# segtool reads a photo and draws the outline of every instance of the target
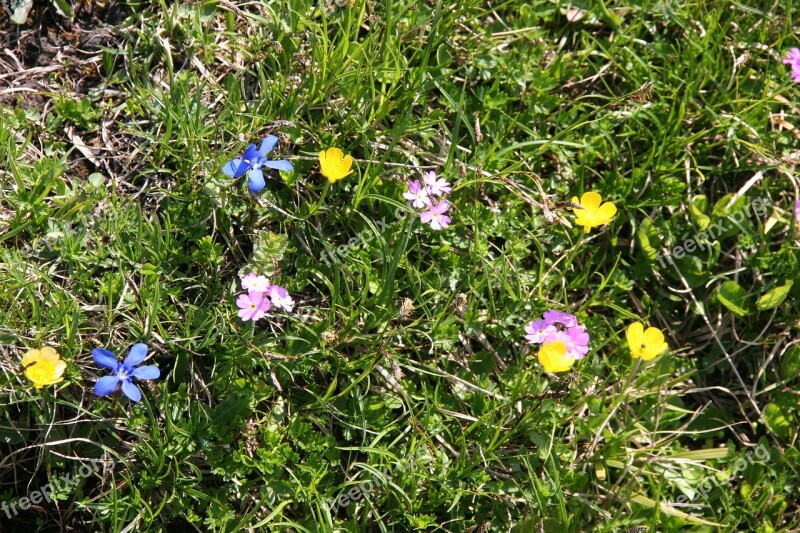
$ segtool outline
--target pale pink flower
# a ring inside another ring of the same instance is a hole
[[[270,286],[268,278],[254,273],[250,273],[241,279],[241,285],[244,290],[260,292],[264,293],[268,291]]]
[[[449,193],[452,189],[449,183],[443,178],[438,178],[436,173],[434,171],[424,172],[423,177],[425,187],[430,194],[438,197],[445,193]]]
[[[295,301],[288,295],[288,291],[282,287],[274,285],[270,287],[269,294],[272,304],[276,307],[281,308],[288,312],[292,311]]]
[[[408,182],[408,192],[403,193],[403,197],[408,200],[413,202],[412,205],[415,208],[421,208],[426,206],[430,202],[427,190],[422,186],[419,180]]]

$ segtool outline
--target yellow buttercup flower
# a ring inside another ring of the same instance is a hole
[[[588,233],[591,228],[609,223],[616,213],[617,209],[615,205],[609,202],[601,204],[601,196],[597,193],[591,192],[584,193],[579,202],[577,197],[572,197],[572,202],[580,204],[584,209],[574,209],[576,217],[576,224],[584,227],[584,232]]]
[[[47,346],[38,350],[34,349],[29,351],[23,356],[22,363],[25,375],[32,381],[37,389],[41,388],[46,385],[50,385],[58,383],[62,381],[64,372],[67,366],[55,349]]]
[[[575,359],[566,355],[567,351],[567,347],[565,343],[561,341],[553,341],[549,342],[545,342],[538,353],[538,359],[546,372],[561,372],[569,370],[575,361]]]
[[[645,330],[641,323],[636,322],[630,325],[626,331],[626,338],[633,358],[637,358],[641,357],[644,360],[650,360],[662,354],[668,347],[664,339],[664,335],[658,328],[650,327]]]
[[[351,169],[353,162],[353,158],[349,155],[345,156],[343,152],[337,148],[330,148],[327,150],[321,151],[319,155],[321,173],[326,177],[331,184],[342,179],[351,173]]]

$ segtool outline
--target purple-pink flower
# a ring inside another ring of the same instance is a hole
[[[545,321],[546,321],[550,324],[555,325],[560,324],[567,328],[573,327],[578,324],[577,319],[574,315],[554,310],[546,311],[543,316]]]
[[[241,294],[237,300],[237,305],[240,309],[237,315],[245,321],[252,320],[254,322],[264,317],[271,307],[269,301],[264,297],[264,293],[251,290],[246,294]]]
[[[532,321],[525,327],[526,335],[526,339],[531,343],[544,343],[549,337],[553,333],[557,331],[555,327],[548,320],[542,320],[538,321]]]
[[[797,201],[796,199],[795,210],[795,218],[798,224],[800,224],[800,199],[798,199]]]
[[[412,205],[415,208],[422,208],[430,203],[429,195],[425,187],[421,184],[419,180],[415,180],[407,183],[408,191],[409,192],[403,193],[403,197],[408,200],[413,202]]]
[[[796,48],[792,48],[787,54],[785,59],[783,60],[783,64],[791,65],[792,69],[792,77],[795,82],[800,83],[800,49]]]
[[[442,200],[435,204],[429,204],[429,211],[423,211],[420,215],[422,223],[430,223],[431,229],[438,230],[445,228],[450,224],[451,220],[449,216],[443,215],[449,208],[449,204],[446,200]]]
[[[450,204],[442,196],[450,192],[452,188],[445,178],[439,178],[434,170],[423,173],[423,180],[414,180],[407,183],[408,191],[402,194],[405,199],[412,202],[412,206],[417,209],[424,209],[419,213],[422,223],[430,223],[431,229],[438,230],[448,227],[451,221],[449,216],[443,214],[448,211]]]
[[[532,321],[525,327],[526,339],[533,344],[542,344],[556,342],[562,342],[567,348],[566,355],[575,359],[581,359],[588,353],[590,337],[584,326],[578,323],[577,319],[574,315],[555,310],[550,310],[544,313],[542,320]]]
[[[279,308],[291,313],[295,302],[285,288],[275,285],[271,285],[267,277],[252,272],[241,278],[242,288],[248,292],[239,296],[237,300],[238,312],[239,317],[245,321],[251,320],[255,322],[264,317],[271,308]]]
[[[584,327],[580,325],[576,325],[576,326],[568,328],[564,331],[568,339],[564,341],[567,348],[567,354],[576,359],[581,359],[588,353],[589,349],[588,345],[589,341],[589,336]]]

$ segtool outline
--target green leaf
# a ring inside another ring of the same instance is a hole
[[[757,302],[757,309],[761,311],[775,308],[785,300],[793,284],[792,280],[787,280],[785,284],[781,286],[775,287],[762,295]]]
[[[58,14],[66,18],[71,18],[74,14],[70,3],[65,0],[52,0],[54,6]]]
[[[105,178],[102,174],[98,173],[92,173],[87,178],[89,183],[95,188],[101,188],[105,182]]]
[[[743,317],[750,314],[750,304],[748,300],[748,294],[739,284],[734,281],[727,281],[720,286],[717,294],[720,301],[727,309],[738,315]]]
[[[709,225],[711,220],[710,217],[705,214],[708,208],[708,203],[706,195],[698,195],[691,203],[689,207],[689,214],[694,224],[703,232]]]
[[[650,263],[656,260],[660,243],[658,236],[658,232],[652,221],[649,219],[645,219],[640,226],[636,235],[638,244]]]
[[[246,389],[233,393],[214,408],[211,414],[211,421],[217,435],[221,437],[226,434],[229,429],[239,427],[245,423],[247,417],[252,413],[255,401],[253,391]]]
[[[157,276],[161,274],[161,270],[157,266],[150,263],[146,263],[141,266],[140,271],[142,275],[147,276]]]
[[[771,403],[766,405],[763,411],[764,422],[769,430],[778,437],[788,438],[792,430],[793,422],[790,414],[784,413],[778,405],[773,403]]]
[[[0,427],[0,444],[6,444],[11,446],[15,446],[23,443],[25,440],[20,433],[20,432],[12,430],[11,428],[4,428]]]
[[[266,232],[262,231],[257,233],[254,249],[249,263],[250,269],[243,269],[244,274],[254,271],[260,275],[271,276],[276,272],[275,266],[277,262],[283,259],[289,241],[285,235],[278,235],[272,232]]]
[[[782,356],[780,368],[780,374],[783,379],[792,379],[800,375],[800,347],[793,345]]]

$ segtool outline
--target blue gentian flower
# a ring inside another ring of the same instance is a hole
[[[249,171],[248,180],[248,187],[254,193],[260,192],[265,186],[265,181],[261,167],[265,167],[285,171],[293,171],[293,165],[287,160],[270,160],[266,157],[273,149],[278,142],[278,137],[270,135],[262,141],[260,148],[256,150],[256,144],[250,144],[241,159],[235,158],[224,165],[222,169],[223,173],[234,178],[239,178]]]
[[[155,366],[145,366],[134,368],[143,362],[147,354],[147,344],[138,343],[133,346],[122,364],[118,362],[116,356],[111,352],[102,348],[93,349],[92,355],[96,364],[113,371],[113,375],[100,378],[95,385],[94,391],[97,396],[107,396],[115,392],[121,383],[122,392],[131,400],[137,402],[141,400],[141,392],[138,386],[132,382],[132,378],[143,379],[158,379],[161,371]]]

